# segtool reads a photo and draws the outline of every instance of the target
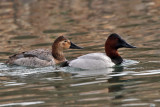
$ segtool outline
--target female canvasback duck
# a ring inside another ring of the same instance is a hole
[[[62,36],[61,36],[57,38],[54,42],[52,46],[52,51],[45,49],[37,49],[29,51],[24,52],[17,54],[14,55],[9,57],[9,59],[6,63],[10,65],[18,65],[22,66],[37,67],[42,67],[49,66],[57,64],[59,64],[66,61],[66,58],[64,57],[63,50],[70,48],[73,49],[81,49],[81,47],[77,46],[71,42],[71,41],[66,38]]]
[[[73,61],[68,62],[68,65],[75,68],[88,69],[100,69],[109,67],[113,67],[114,65],[118,65],[122,63],[123,61],[122,57],[119,54],[117,50],[120,48],[126,47],[127,48],[137,48],[129,44],[118,35],[119,34],[114,33],[112,34],[108,37],[108,38],[105,43],[105,54],[103,53],[92,53],[81,56],[76,59],[72,60]]]

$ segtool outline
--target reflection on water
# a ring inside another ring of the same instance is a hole
[[[122,0],[89,0],[87,1],[77,0],[2,0],[0,2],[0,51],[0,87],[0,106],[30,106],[49,107],[66,105],[67,106],[91,106],[128,107],[132,106],[133,107],[159,106],[160,99],[159,94],[159,82],[160,70],[159,66],[160,62],[159,60],[160,54],[159,48],[160,44],[160,0],[128,0],[130,1]],[[125,40],[139,48],[133,49],[121,49],[120,54],[126,59],[122,65],[124,67],[118,66],[115,68],[111,68],[99,70],[94,70],[90,71],[71,68],[60,68],[48,67],[42,68],[10,67],[3,64],[8,57],[9,56],[15,53],[38,48],[47,48],[51,49],[51,45],[55,38],[60,35],[65,35],[65,36],[81,46],[86,47],[82,50],[67,50],[65,53],[66,58],[70,60],[76,57],[87,53],[98,52],[104,52],[104,42],[108,35],[114,32],[120,34]]]

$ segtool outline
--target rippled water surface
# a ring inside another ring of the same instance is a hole
[[[160,107],[160,28],[160,0],[1,0],[0,3],[0,107],[19,107],[23,106],[32,107],[60,107],[58,106],[67,107],[116,107]],[[104,43],[109,34],[115,32],[119,34],[131,44],[138,47],[135,49],[120,49],[119,52],[125,60],[123,64],[114,68],[110,68],[98,70],[83,70],[67,67],[63,68],[57,67],[31,68],[5,65],[4,63],[9,56],[16,53],[37,48],[46,48],[51,49],[51,45],[57,36],[63,35],[65,36],[80,46],[85,48],[81,50],[66,50],[65,55],[68,60],[73,59],[81,55],[94,52],[104,52]]]

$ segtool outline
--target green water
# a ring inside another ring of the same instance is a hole
[[[160,46],[160,4],[159,0],[80,0],[2,0],[0,3],[0,107],[19,107],[23,106],[30,107],[159,107],[160,105]],[[119,52],[121,56],[125,59],[124,63],[120,66],[115,68],[109,68],[98,70],[83,70],[66,67],[62,68],[47,67],[41,68],[31,68],[14,66],[10,67],[4,64],[8,57],[9,56],[15,53],[38,48],[46,48],[51,49],[51,45],[57,36],[63,35],[68,38],[77,45],[84,47],[82,50],[66,50],[65,55],[68,60],[70,60],[84,54],[96,52],[104,52],[104,44],[109,34],[114,32],[120,34],[127,42],[137,47],[136,49],[120,49]]]

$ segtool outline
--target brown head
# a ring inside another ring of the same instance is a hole
[[[118,51],[119,48],[124,48],[122,47],[129,48],[137,48],[129,44],[124,40],[118,35],[118,34],[114,33],[110,35],[106,41],[105,46],[105,51],[108,57],[109,56],[115,64],[121,64],[123,60],[119,54]]]
[[[60,61],[64,61],[65,59],[64,55],[63,54],[63,50],[71,48],[69,49],[82,49],[82,48],[74,44],[68,39],[63,36],[59,36],[54,42],[52,46],[52,56],[56,59]]]
[[[70,49],[68,48],[73,49],[82,49],[82,48],[74,44],[68,39],[63,36],[59,36],[54,42],[52,46],[52,47],[56,47],[60,49],[64,49],[62,50],[66,49]]]

